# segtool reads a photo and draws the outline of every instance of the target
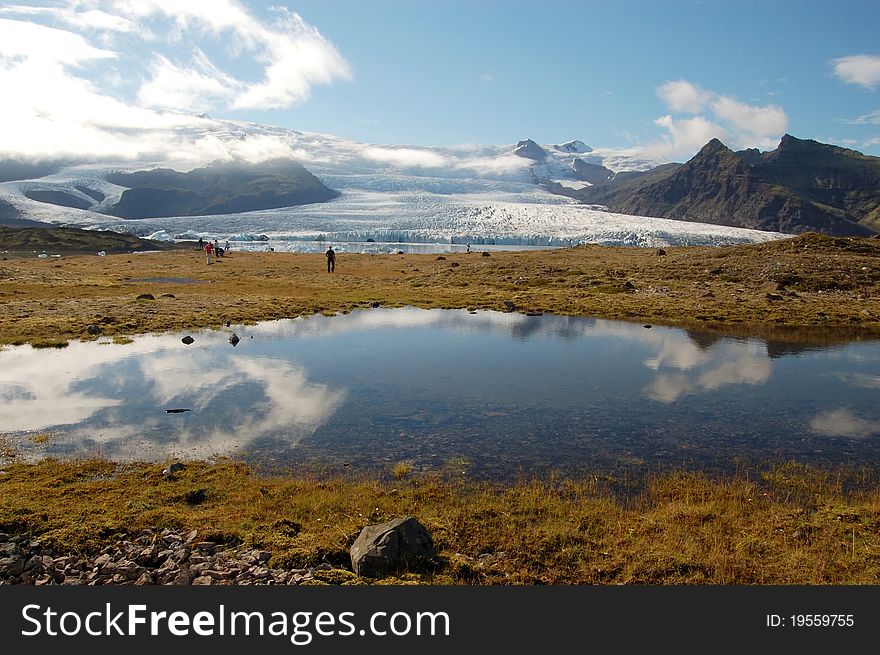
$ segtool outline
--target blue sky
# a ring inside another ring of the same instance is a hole
[[[225,0],[70,0],[23,2],[0,5],[0,84],[13,102],[0,108],[5,129],[0,148],[26,150],[29,143],[68,141],[68,150],[82,148],[101,156],[145,147],[131,135],[137,129],[173,129],[172,119],[156,111],[163,107],[332,134],[369,143],[427,145],[511,143],[528,137],[545,144],[579,138],[591,146],[630,149],[661,159],[683,161],[715,135],[733,147],[773,148],[785,132],[880,155],[880,2],[705,0],[630,1],[508,0],[316,0],[256,2]],[[101,116],[100,137],[95,144],[95,116]]]

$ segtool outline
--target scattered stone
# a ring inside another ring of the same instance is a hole
[[[645,324],[644,323],[643,328],[648,329],[650,329],[654,326],[650,324]]]
[[[516,307],[513,301],[509,300],[505,300],[503,304],[506,312],[511,312],[515,311]]]
[[[165,293],[161,294],[160,298],[175,299],[176,299],[176,296],[174,294],[168,293]]]
[[[705,298],[714,298],[715,296],[714,292],[710,291],[705,292],[707,293],[702,294],[702,297]]]
[[[663,249],[661,248],[656,251],[656,255],[659,256],[666,256],[667,252]]]
[[[109,316],[105,316],[101,318],[99,322],[102,324],[111,324],[115,322],[115,317]]]
[[[228,342],[234,347],[240,342],[240,338],[234,333],[229,337]]]
[[[146,293],[145,294],[141,294],[137,296],[136,300],[155,300],[155,298],[152,294]]]
[[[759,287],[759,291],[761,291],[769,293],[773,293],[785,290],[785,286],[779,282],[773,281],[766,281]]]
[[[377,301],[373,301],[369,304],[372,308],[376,308],[380,307],[380,303]]]
[[[189,345],[193,343],[194,342],[194,338],[189,335],[184,336],[181,340],[184,344]]]
[[[451,262],[450,266],[454,268],[457,267],[458,267],[461,265],[457,262]]]
[[[489,257],[491,256],[489,252],[487,251],[483,251],[481,254],[481,256],[485,257]]]
[[[437,554],[431,537],[427,530],[416,518],[409,516],[391,520],[382,524],[366,526],[355,541],[350,550],[353,571],[359,576],[376,577],[403,567],[411,570],[422,567],[436,558]]]
[[[186,466],[182,463],[173,463],[167,468],[162,471],[162,476],[169,476],[181,471],[185,470]]]
[[[102,328],[96,324],[92,324],[87,327],[87,332],[92,335],[97,335],[101,333],[102,332]]]
[[[445,261],[446,259],[446,257],[441,255],[439,256],[437,256],[436,259],[438,261]]]
[[[629,293],[635,292],[636,288],[634,284],[630,281],[626,281],[623,286],[624,289]]]
[[[778,301],[783,300],[783,295],[775,293],[766,293],[765,296],[768,301]]]

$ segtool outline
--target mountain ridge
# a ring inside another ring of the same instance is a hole
[[[834,236],[866,236],[876,233],[880,227],[880,158],[864,155],[857,151],[785,135],[776,149],[765,153],[749,150],[735,152],[717,139],[711,140],[686,164],[661,166],[644,173],[616,176],[608,182],[577,190],[548,187],[552,191],[573,197],[588,204],[601,204],[616,212],[788,233],[815,231]]]

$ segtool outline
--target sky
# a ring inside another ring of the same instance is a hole
[[[135,157],[182,147],[168,135],[181,128],[198,127],[197,114],[335,135],[366,143],[429,146],[514,143],[527,137],[545,145],[579,139],[594,147],[620,149],[661,160],[685,161],[714,136],[733,148],[773,149],[785,133],[880,155],[880,2],[853,0],[618,0],[290,0],[62,0],[13,2],[0,3],[0,154],[30,156]]]

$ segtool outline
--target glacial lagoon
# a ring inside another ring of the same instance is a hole
[[[277,470],[387,471],[401,461],[414,471],[451,471],[492,479],[626,469],[646,471],[672,466],[728,471],[757,462],[797,460],[822,465],[876,465],[880,460],[880,342],[838,339],[792,340],[737,337],[589,318],[457,310],[377,309],[330,317],[317,316],[194,332],[191,346],[180,341],[187,333],[144,335],[125,345],[101,340],[73,343],[61,350],[11,346],[0,351],[0,433],[19,459],[78,456],[160,461],[232,457]]]

